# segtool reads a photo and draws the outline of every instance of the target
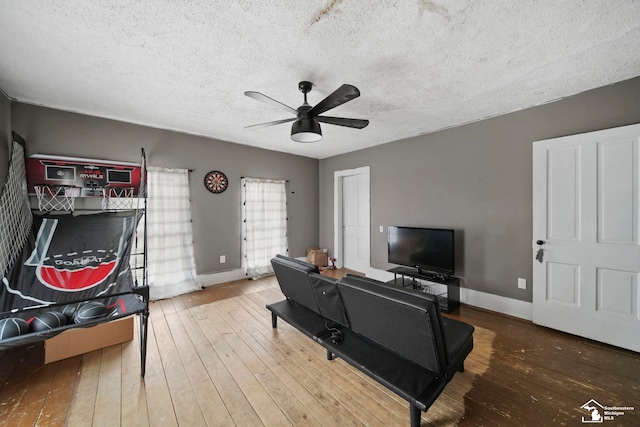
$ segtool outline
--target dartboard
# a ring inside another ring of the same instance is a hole
[[[213,193],[220,193],[224,192],[227,188],[228,184],[228,180],[225,174],[219,171],[211,171],[205,175],[204,180],[204,184],[207,190]]]

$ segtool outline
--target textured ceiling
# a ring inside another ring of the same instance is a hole
[[[0,89],[14,100],[318,158],[323,158],[518,110],[640,75],[640,2],[631,0],[565,1],[561,0],[480,2],[468,0],[359,1],[353,0],[210,0],[172,1],[0,0]],[[299,144],[289,138],[291,123],[260,129],[243,129],[248,125],[292,117],[286,112],[243,96],[246,90],[259,91],[296,109],[303,101],[296,84],[303,79],[315,83],[308,102],[314,105],[345,82],[359,87],[362,96],[325,114],[370,119],[370,126],[361,130],[322,124],[323,140],[312,144]]]

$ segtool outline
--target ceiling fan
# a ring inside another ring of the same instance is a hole
[[[306,81],[301,81],[297,86],[304,96],[304,103],[296,109],[292,108],[261,93],[253,91],[246,91],[245,95],[256,100],[281,108],[295,115],[297,117],[248,126],[244,128],[261,128],[294,121],[291,131],[291,139],[297,142],[318,142],[322,137],[320,122],[329,124],[361,129],[369,124],[369,120],[323,116],[319,115],[360,96],[359,90],[354,85],[344,84],[313,107],[307,103],[307,94],[311,91],[313,83]]]

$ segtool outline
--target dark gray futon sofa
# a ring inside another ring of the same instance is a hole
[[[388,284],[372,279],[348,274],[339,280],[321,275],[316,266],[293,258],[279,255],[270,260],[286,300],[267,305],[272,314],[272,327],[277,328],[277,319],[281,318],[323,346],[329,360],[339,357],[396,393],[409,402],[411,426],[420,426],[420,411],[426,411],[435,401],[456,372],[464,370],[464,360],[473,348],[473,326],[459,321],[441,316],[437,298],[429,294]]]

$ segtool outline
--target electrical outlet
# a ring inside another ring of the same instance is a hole
[[[526,279],[524,278],[518,278],[518,288],[521,289],[526,289]]]
[[[226,257],[225,255],[221,255],[220,258],[220,262],[221,264],[226,262]]]
[[[384,232],[384,226],[380,225],[382,226],[379,226],[379,232],[382,233]]]

